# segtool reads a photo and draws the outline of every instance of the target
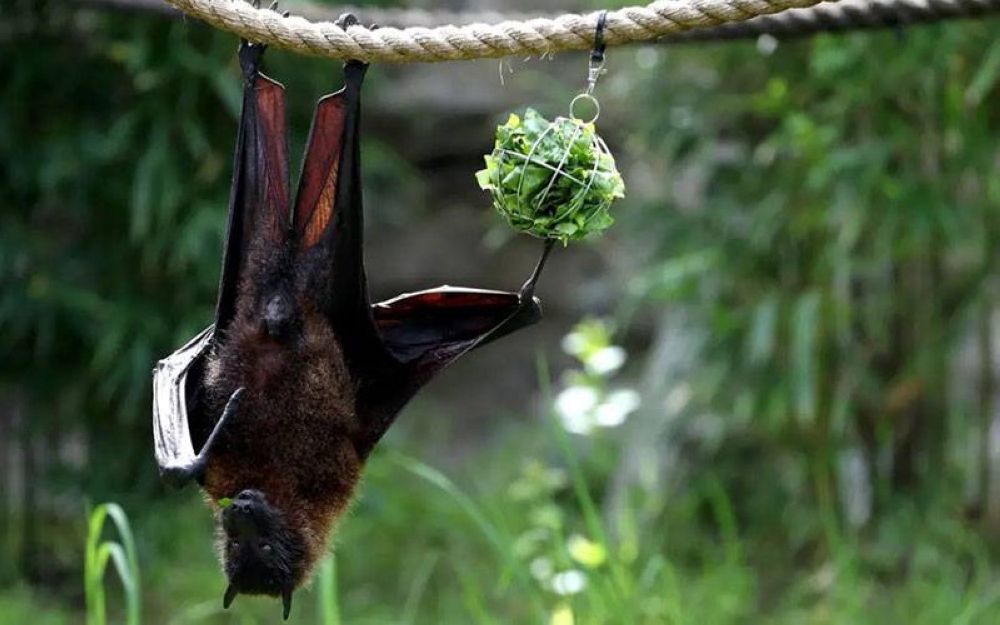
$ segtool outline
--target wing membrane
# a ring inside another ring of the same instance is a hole
[[[509,332],[534,322],[541,313],[536,301],[525,304],[517,293],[448,287],[440,288],[401,296],[373,307],[375,323],[387,348],[397,360],[423,367],[443,367],[463,353],[485,341],[494,339],[494,333],[503,330]]]
[[[235,314],[240,285],[248,275],[249,257],[256,245],[264,250],[279,249],[285,245],[288,237],[290,210],[288,172],[288,149],[285,119],[284,88],[278,83],[258,73],[248,83],[244,91],[244,98],[235,157],[226,244],[216,312],[216,330],[224,334]]]
[[[309,248],[317,244],[328,227],[334,213],[338,174],[347,116],[346,93],[342,92],[325,97],[318,102],[315,112],[298,191],[294,217],[296,231],[300,238],[300,245],[304,248]]]

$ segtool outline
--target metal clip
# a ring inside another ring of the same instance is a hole
[[[606,45],[603,37],[606,21],[606,11],[600,11],[595,31],[594,40],[588,64],[587,86],[585,92],[577,95],[570,103],[570,117],[588,123],[594,123],[600,114],[600,105],[593,93],[599,78],[605,71],[605,53]],[[589,110],[589,116],[578,109],[582,107]]]
[[[605,71],[605,56],[606,44],[604,40],[604,31],[606,24],[607,10],[600,12],[595,30],[594,41],[592,48],[588,65],[588,74],[586,95],[592,95],[598,79]]]

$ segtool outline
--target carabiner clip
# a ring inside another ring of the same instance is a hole
[[[604,31],[606,24],[607,11],[604,10],[600,12],[595,30],[594,40],[588,65],[588,74],[586,95],[592,95],[598,79],[605,71],[605,56],[606,44],[604,40]]]

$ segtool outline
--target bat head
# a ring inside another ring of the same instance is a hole
[[[223,564],[229,583],[224,600],[224,607],[228,608],[237,594],[262,594],[283,597],[285,619],[290,612],[292,591],[304,575],[305,546],[302,539],[289,525],[280,510],[270,504],[261,492],[254,490],[243,490],[221,514]]]

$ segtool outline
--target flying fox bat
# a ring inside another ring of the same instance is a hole
[[[367,457],[409,399],[441,370],[466,352],[537,321],[542,313],[533,292],[550,244],[520,293],[441,287],[371,305],[364,271],[359,136],[360,90],[367,66],[355,60],[345,63],[343,89],[318,101],[294,205],[291,201],[283,87],[259,72],[264,46],[243,41],[238,52],[245,85],[234,167],[227,236],[214,323],[156,366],[154,373],[154,449],[162,478],[176,488],[194,480],[202,486],[219,523],[218,550],[229,584],[222,602],[227,609],[238,593],[282,596],[284,617],[288,618],[292,595],[325,553],[331,529],[351,500]]]

